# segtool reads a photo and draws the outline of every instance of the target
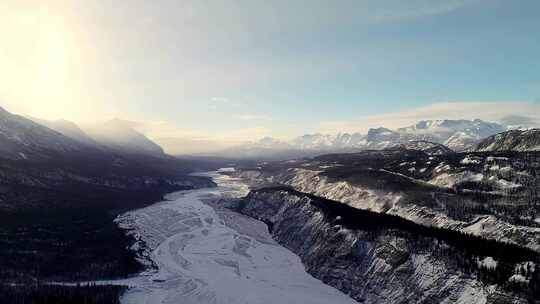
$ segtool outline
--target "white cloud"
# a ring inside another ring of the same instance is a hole
[[[274,120],[274,118],[270,116],[266,115],[254,114],[243,114],[238,116],[239,119],[245,121],[270,121]]]
[[[434,104],[411,110],[363,117],[353,121],[330,121],[322,122],[319,126],[319,131],[325,133],[352,132],[360,132],[365,133],[369,128],[380,127],[382,126],[393,129],[410,125],[415,123],[420,120],[439,119],[479,119],[500,122],[506,117],[511,116],[520,116],[528,119],[528,123],[532,119],[536,125],[540,125],[540,105],[538,104],[523,102],[448,102]]]

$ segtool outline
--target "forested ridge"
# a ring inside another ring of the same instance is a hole
[[[363,231],[365,236],[369,239],[374,239],[382,233],[390,234],[407,238],[414,247],[423,249],[451,261],[464,272],[476,276],[487,285],[496,284],[509,291],[528,299],[533,304],[540,300],[540,256],[538,252],[522,246],[481,237],[453,230],[421,225],[394,215],[369,211],[355,208],[339,202],[300,192],[286,186],[276,186],[252,191],[252,195],[259,193],[282,191],[300,198],[307,198],[306,202],[321,212],[325,221],[346,229]],[[482,260],[490,256],[497,262],[496,266],[482,264]],[[509,280],[513,275],[521,275],[525,281]],[[336,243],[340,240],[331,240]]]
[[[23,285],[0,285],[1,303],[24,304],[119,304],[121,295],[126,289],[126,287],[105,285],[101,286],[92,284],[86,285],[67,286],[55,285],[27,284]]]

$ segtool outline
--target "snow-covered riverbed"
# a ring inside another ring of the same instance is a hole
[[[210,199],[241,197],[247,193],[248,187],[237,180],[217,173],[206,173],[217,183],[219,187],[179,192],[168,196],[166,201],[125,214],[118,221],[121,227],[131,230],[146,246],[149,259],[157,265],[158,271],[144,273],[125,282],[132,287],[122,298],[122,303],[156,303],[189,304],[232,303],[236,304],[291,303],[328,304],[357,303],[337,290],[324,284],[306,273],[299,257],[276,243],[271,237],[263,223],[226,209],[214,208],[204,202]]]

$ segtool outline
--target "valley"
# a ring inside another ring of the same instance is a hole
[[[0,0],[0,295],[0,304],[540,304],[540,10],[540,0],[423,0],[403,1],[247,0],[229,1],[185,0],[122,1],[56,0]]]
[[[0,290],[10,303],[26,304],[38,299],[44,303],[59,301],[94,303],[369,303],[536,303],[540,293],[540,230],[538,129],[507,131],[491,135],[504,127],[480,121],[425,121],[394,131],[383,128],[369,130],[368,135],[306,136],[294,141],[294,158],[287,152],[291,147],[268,138],[262,140],[278,160],[267,160],[256,147],[254,156],[239,159],[197,156],[173,157],[123,120],[114,120],[87,134],[75,125],[66,121],[40,123],[0,110],[0,139],[4,144],[0,154]],[[457,152],[445,145],[452,137],[465,151]]]
[[[122,281],[132,287],[121,298],[121,303],[299,303],[355,303],[352,299],[312,277],[306,272],[300,258],[274,241],[270,235],[265,224],[225,208],[228,202],[234,204],[237,199],[247,194],[248,189],[241,181],[220,174],[209,174],[219,186],[214,188],[178,192],[167,196],[167,200],[120,216],[115,222],[137,240],[135,247],[140,259],[146,260],[147,265],[152,265],[149,270],[138,277]]]

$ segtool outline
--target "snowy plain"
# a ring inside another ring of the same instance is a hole
[[[275,242],[270,236],[266,224],[224,208],[215,207],[219,200],[241,197],[248,193],[248,187],[236,179],[215,172],[203,174],[213,178],[219,187],[178,192],[167,196],[167,200],[145,208],[126,213],[118,218],[117,223],[138,239],[140,247],[146,251],[146,256],[157,267],[130,279],[122,281],[131,287],[120,300],[124,304],[153,304],[162,303],[204,304],[247,303],[252,304],[283,303],[336,304],[356,302],[336,289],[325,284],[309,275],[298,256]],[[210,206],[204,202],[214,201]]]

